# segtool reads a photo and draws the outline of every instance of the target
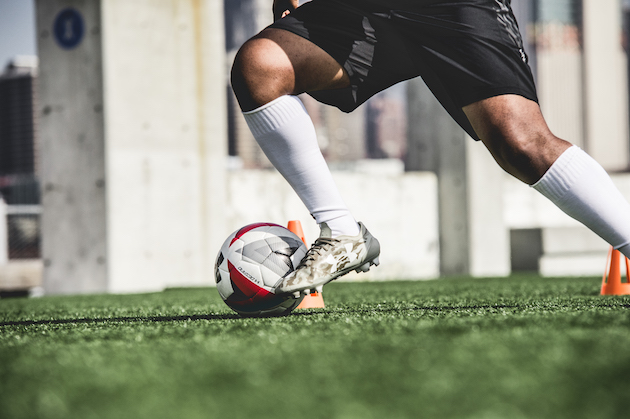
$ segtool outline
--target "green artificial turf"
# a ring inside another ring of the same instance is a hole
[[[529,276],[515,276],[502,279],[446,279],[422,282],[332,283],[323,290],[327,308],[300,311],[283,318],[245,319],[233,314],[221,301],[215,289],[180,289],[144,295],[103,295],[0,300],[0,418],[517,418],[630,418],[630,297],[601,297],[597,278],[545,279]]]

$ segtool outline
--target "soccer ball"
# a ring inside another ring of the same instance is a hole
[[[300,303],[303,297],[297,299],[291,295],[275,295],[275,287],[288,273],[292,272],[308,251],[305,245],[297,235],[280,225],[269,223],[256,223],[245,226],[231,234],[223,244],[216,259],[215,272],[217,289],[221,297],[230,308],[244,316],[268,316],[289,314]]]

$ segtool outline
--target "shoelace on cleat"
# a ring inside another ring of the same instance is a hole
[[[311,265],[315,259],[315,255],[319,256],[321,251],[324,251],[340,241],[336,239],[324,237],[321,237],[316,240],[300,263],[298,265],[295,270],[297,270],[303,267],[307,267]]]

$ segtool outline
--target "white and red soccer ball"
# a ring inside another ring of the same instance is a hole
[[[284,227],[270,223],[256,223],[245,226],[231,234],[224,243],[217,257],[215,268],[216,283],[218,292],[227,305],[239,314],[246,316],[267,316],[288,314],[301,302],[302,298],[297,299],[291,295],[275,295],[275,288],[288,273],[292,272],[306,254],[307,248],[298,236]]]

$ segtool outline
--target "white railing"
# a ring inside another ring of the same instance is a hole
[[[8,222],[7,218],[8,212],[8,207],[4,200],[0,196],[0,265],[4,265],[8,263]]]
[[[0,197],[0,265],[4,265],[8,263],[9,259],[9,244],[8,217],[12,215],[40,215],[42,211],[41,205],[7,205],[4,200]]]
[[[6,205],[5,203],[6,209],[6,215],[37,215],[41,214],[42,210],[41,209],[41,205]]]

